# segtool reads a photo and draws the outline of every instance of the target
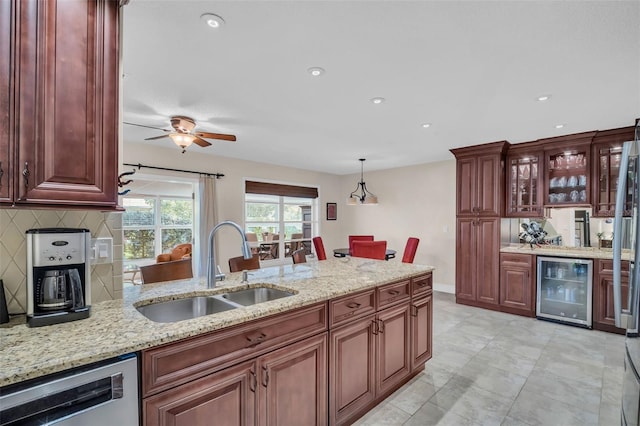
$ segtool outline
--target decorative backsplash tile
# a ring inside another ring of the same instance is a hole
[[[27,291],[26,286],[26,240],[25,233],[28,229],[37,228],[62,227],[71,228],[86,228],[90,230],[92,238],[103,237],[113,237],[113,248],[114,262],[110,264],[99,264],[91,267],[91,275],[92,303],[102,301],[122,298],[122,213],[89,211],[26,210],[10,209],[0,209],[0,279],[3,280],[9,313],[14,314],[26,312]]]

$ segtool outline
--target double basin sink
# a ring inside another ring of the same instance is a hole
[[[256,287],[210,296],[197,296],[155,303],[136,307],[141,314],[152,321],[162,323],[170,323],[222,312],[286,297],[293,296],[293,292],[267,287]]]

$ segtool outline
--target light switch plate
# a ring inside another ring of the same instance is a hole
[[[91,240],[91,264],[106,264],[113,263],[113,238],[108,237],[106,238],[95,238]]]

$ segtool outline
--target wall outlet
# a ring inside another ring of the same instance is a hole
[[[113,238],[109,237],[107,238],[96,238],[91,240],[91,255],[90,264],[106,264],[113,263]]]

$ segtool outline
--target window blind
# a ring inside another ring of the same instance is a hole
[[[285,196],[303,198],[318,198],[318,188],[290,185],[286,185],[269,183],[252,181],[245,181],[245,193]]]

